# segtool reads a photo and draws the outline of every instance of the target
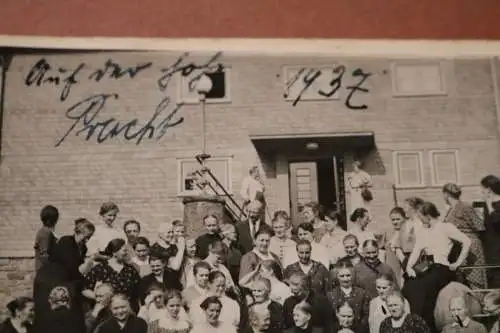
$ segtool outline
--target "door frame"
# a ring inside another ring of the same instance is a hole
[[[343,215],[341,218],[346,220],[347,216],[346,217],[347,198],[345,188],[343,185],[341,188],[341,179],[344,179],[345,175],[341,177],[340,173],[345,169],[339,170],[338,165],[339,161],[343,162],[345,158],[346,152],[339,152],[336,154],[315,154],[310,156],[304,155],[284,156],[284,161],[286,164],[288,171],[288,187],[289,207],[290,217],[292,217],[294,213],[293,212],[292,197],[291,188],[291,180],[292,178],[290,164],[293,163],[310,162],[314,162],[319,159],[323,159],[327,158],[331,159],[333,164],[335,187],[336,194],[337,199],[342,206],[343,203],[344,209],[338,206],[339,213]]]

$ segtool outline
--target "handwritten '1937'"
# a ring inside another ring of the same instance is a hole
[[[295,107],[301,99],[304,93],[312,88],[313,83],[316,82],[319,77],[324,74],[321,70],[313,68],[302,68],[286,82],[286,89],[285,98],[289,97],[289,91],[293,88],[299,86],[299,91],[291,104]],[[345,104],[347,108],[356,110],[367,109],[367,105],[353,105],[352,100],[356,92],[361,92],[365,93],[369,91],[367,88],[363,87],[364,82],[373,74],[365,72],[362,69],[358,68],[351,72],[352,77],[359,78],[356,84],[345,87],[349,92],[345,100]],[[342,81],[347,70],[346,66],[340,65],[333,68],[332,72],[334,75],[333,79],[329,82],[328,87],[321,87],[315,92],[320,96],[328,98],[334,96],[339,91],[343,84]]]

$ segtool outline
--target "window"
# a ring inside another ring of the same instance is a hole
[[[447,183],[459,183],[458,160],[458,152],[455,150],[437,150],[433,151],[430,151],[430,159],[432,168],[432,183],[437,186],[441,186]]]
[[[204,73],[212,80],[212,89],[206,94],[206,103],[225,103],[230,102],[230,69],[226,67],[222,69]],[[180,86],[179,100],[187,104],[195,104],[199,103],[199,97],[196,88],[196,82],[200,74],[194,70],[192,74],[187,76],[179,75],[180,79],[179,88]]]
[[[396,186],[401,187],[423,187],[424,185],[423,169],[422,160],[422,153],[418,151],[406,151],[404,152],[395,152],[393,158],[394,158],[393,165],[395,176],[396,182]]]
[[[338,78],[341,73],[338,67],[334,65],[323,65],[319,66],[284,66],[284,83],[285,87],[284,96],[287,101],[294,101],[302,92],[301,99],[303,101],[315,101],[339,99],[339,94],[340,88],[333,92],[331,82],[337,78]],[[311,86],[307,87],[309,83]]]
[[[445,81],[440,63],[437,62],[433,63],[392,64],[392,74],[393,96],[422,96],[445,95],[446,93]]]
[[[196,184],[201,175],[195,173],[201,169],[201,165],[193,158],[187,159],[178,159],[178,170],[179,177],[178,192],[182,195],[184,194],[188,195],[200,190],[199,189]],[[232,193],[231,178],[231,157],[213,157],[205,161],[206,166],[208,167],[217,179],[229,193]],[[208,175],[207,178],[215,187],[214,183]],[[217,187],[218,192],[221,193],[223,192]]]

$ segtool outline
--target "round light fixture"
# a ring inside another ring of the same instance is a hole
[[[198,79],[198,80],[196,83],[195,88],[199,95],[200,94],[206,94],[212,89],[213,85],[211,78],[204,74]]]
[[[306,144],[306,149],[311,150],[315,150],[319,148],[319,145],[315,142],[310,142]]]

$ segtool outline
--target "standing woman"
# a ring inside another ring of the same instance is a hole
[[[500,265],[500,194],[500,179],[497,177],[492,175],[488,175],[481,180],[481,185],[483,197],[487,205],[488,213],[485,219],[484,247],[486,260],[488,265]],[[488,288],[493,289],[500,288],[500,268],[492,268],[487,270]]]
[[[115,203],[111,202],[103,203],[100,208],[99,213],[104,223],[97,224],[95,227],[95,232],[93,237],[88,246],[89,253],[96,253],[104,250],[110,241],[117,238],[125,238],[124,231],[117,227],[115,223],[117,215],[119,214],[119,208]]]
[[[59,218],[59,213],[56,207],[51,205],[47,205],[41,210],[40,215],[40,219],[43,225],[38,231],[35,238],[34,251],[35,249],[35,268],[37,272],[41,267],[49,262],[49,258],[50,254],[54,247],[57,241],[54,231]]]
[[[249,203],[255,200],[261,202],[263,206],[262,208],[267,211],[267,207],[265,197],[265,186],[259,172],[258,166],[254,164],[249,170],[249,175],[243,179],[240,194],[244,200],[242,209],[246,214],[246,209]]]
[[[432,332],[437,332],[434,315],[434,311],[439,293],[443,288],[455,278],[455,271],[463,263],[467,256],[471,243],[470,239],[452,224],[439,221],[440,213],[432,202],[426,202],[419,208],[419,215],[424,227],[417,233],[415,246],[410,256],[406,270],[409,278],[405,282],[403,290],[413,312],[419,315],[426,321]],[[454,241],[461,244],[461,251],[456,261],[451,264],[448,259]]]
[[[373,186],[371,176],[366,172],[362,168],[362,163],[356,159],[352,164],[353,170],[347,177],[347,183],[350,194],[350,199],[351,213],[357,208],[367,208],[367,204],[372,200],[364,194],[367,190]]]
[[[191,325],[185,316],[181,315],[182,307],[182,298],[180,292],[176,290],[172,290],[165,293],[164,297],[165,307],[166,310],[162,316],[156,320],[152,321],[149,325],[149,333],[187,333],[191,330]]]
[[[49,295],[53,288],[60,285],[67,287],[71,294],[73,303],[71,308],[81,316],[82,322],[84,319],[84,313],[82,305],[83,301],[81,293],[83,289],[84,277],[94,264],[94,262],[102,257],[98,254],[94,254],[85,260],[87,251],[86,244],[93,234],[95,229],[94,225],[88,220],[82,218],[75,221],[74,234],[61,237],[55,246],[49,258],[49,263],[38,270],[34,280],[33,294],[35,302],[35,311],[37,314],[35,321],[36,326],[43,322],[50,308],[48,303]]]
[[[315,242],[319,243],[323,237],[326,233],[325,221],[322,217],[322,211],[321,213],[322,207],[316,202],[309,202],[304,205],[301,212],[304,219],[304,222],[313,224],[314,229],[313,238]]]
[[[384,238],[388,240],[385,245],[386,255],[386,263],[392,268],[396,275],[399,286],[402,285],[407,261],[412,252],[415,240],[415,234],[409,231],[409,222],[404,209],[400,207],[395,207],[391,210],[389,215],[393,229],[392,234],[389,234]]]
[[[448,183],[442,188],[444,200],[450,207],[445,217],[444,222],[452,223],[461,231],[468,236],[471,241],[471,245],[470,252],[464,264],[467,266],[482,265],[486,265],[482,243],[478,234],[484,232],[485,228],[483,223],[476,213],[473,207],[460,200],[462,191],[456,184]],[[486,271],[483,269],[470,269],[464,271],[467,284],[472,288],[486,288]]]

